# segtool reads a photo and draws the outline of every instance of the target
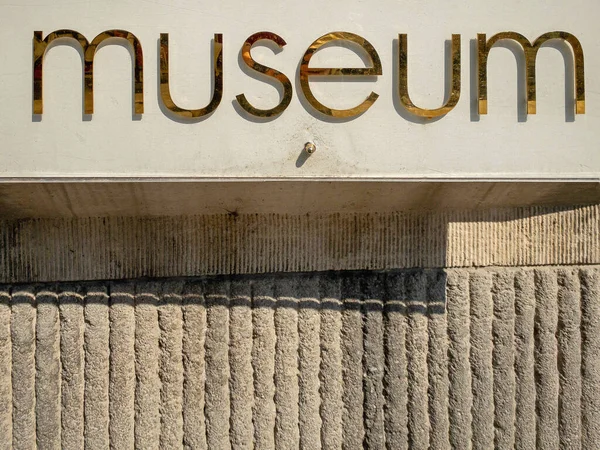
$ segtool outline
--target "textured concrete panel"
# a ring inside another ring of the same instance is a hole
[[[276,214],[193,216],[179,217],[115,217],[72,219],[38,219],[0,222],[0,282],[7,283],[123,279],[146,277],[183,277],[208,275],[416,268],[600,264],[600,205],[581,207],[532,207],[487,210],[337,214],[295,216]]]
[[[600,438],[600,266],[546,268],[474,269],[443,269],[236,276],[147,281],[0,286],[0,424],[2,448],[100,448],[413,448],[417,449],[484,448],[596,448]]]

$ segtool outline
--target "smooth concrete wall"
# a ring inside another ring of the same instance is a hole
[[[235,448],[466,449],[598,448],[600,440],[600,266],[566,267],[404,270],[232,276],[160,280],[0,286],[0,448],[31,449]]]
[[[304,179],[279,180],[265,179],[256,180],[246,179],[202,181],[198,180],[95,180],[86,179],[56,180],[0,180],[0,219],[49,218],[192,216],[223,214],[229,212],[239,214],[285,214],[292,215],[346,213],[386,213],[411,210],[452,210],[502,208],[514,208],[530,206],[555,206],[592,205],[600,202],[600,181],[581,182],[548,180],[544,181],[518,181],[514,180],[494,181],[459,180],[447,181],[384,181],[380,179],[363,180],[343,178],[326,180]]]

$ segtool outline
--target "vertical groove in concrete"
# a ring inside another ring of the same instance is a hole
[[[183,418],[182,414],[183,394],[183,370],[182,347],[183,342],[182,313],[182,298],[183,282],[166,282],[163,287],[158,309],[158,321],[160,330],[159,347],[160,407],[160,449],[172,449],[181,448],[183,440]]]
[[[365,429],[364,446],[368,448],[385,448],[384,407],[385,403],[383,383],[385,368],[383,310],[383,301],[385,297],[385,275],[369,276],[361,290],[364,297],[363,303],[364,319],[364,344],[363,371],[365,375],[363,379],[364,401],[364,417]]]
[[[183,296],[183,342],[182,346],[184,369],[184,396],[182,408],[184,436],[184,449],[207,449],[206,436],[206,428],[204,412],[205,402],[205,382],[206,378],[205,363],[206,310],[205,305],[202,282],[197,281],[186,283]]]
[[[408,384],[408,421],[409,441],[414,448],[429,448],[429,439],[430,425],[428,402],[428,370],[427,366],[428,338],[426,310],[427,278],[426,274],[422,272],[412,272],[407,275],[407,330],[406,341]]]
[[[358,277],[342,277],[341,288],[341,296],[343,304],[341,334],[343,391],[343,442],[344,448],[362,448],[365,433],[364,426],[364,415],[363,408],[364,404],[363,369],[363,354],[364,348],[362,300],[351,296],[359,293],[359,282]]]
[[[384,389],[385,405],[384,409],[385,419],[386,448],[390,450],[408,450],[408,407],[407,390],[406,333],[406,300],[405,278],[403,274],[388,274],[386,281],[387,297],[384,306],[384,323],[385,327],[384,334],[385,364]]]
[[[252,449],[254,431],[252,419],[252,410],[254,402],[254,382],[252,362],[253,330],[251,300],[252,293],[250,284],[232,280],[230,289],[231,305],[229,330],[230,334],[229,351],[231,405],[230,432],[231,445],[233,449]]]
[[[229,438],[230,428],[229,424],[230,416],[229,371],[229,313],[228,282],[218,282],[208,284],[205,298],[207,310],[207,332],[205,344],[206,360],[205,414],[208,448],[226,449],[231,447]]]
[[[429,412],[430,420],[433,425],[430,432],[430,448],[445,449],[450,448],[449,433],[449,423],[448,400],[449,388],[447,324],[446,313],[446,273],[436,271],[428,273],[427,315],[428,321],[429,348],[428,353],[429,399]]]
[[[12,298],[12,315],[11,326],[12,348],[12,378],[13,414],[12,447],[17,450],[36,448],[36,413],[35,409],[36,401],[35,393],[36,371],[35,363],[36,317],[35,292],[32,287],[24,286],[13,292]]]
[[[60,353],[61,333],[57,294],[49,290],[43,290],[37,294],[36,341],[35,351],[36,369],[36,412],[37,448],[61,449],[61,369],[60,364],[61,360]]]
[[[85,420],[84,429],[85,449],[105,448],[109,447],[109,338],[110,334],[109,319],[109,299],[106,286],[98,284],[88,287],[85,299],[85,307],[84,316],[86,325],[84,335],[85,365],[85,391],[84,414]]]
[[[71,449],[79,449],[84,447],[84,385],[85,381],[84,374],[84,324],[83,297],[78,286],[64,286],[59,297],[60,307],[60,326],[61,330],[60,351],[62,370],[62,383],[61,387],[62,395],[62,448]]]
[[[515,340],[514,344],[515,396],[515,449],[532,449],[536,447],[536,392],[535,369],[535,340],[534,335],[535,313],[535,283],[533,270],[518,270],[514,278],[515,301]]]
[[[581,446],[585,449],[593,448],[600,440],[600,389],[600,270],[596,268],[585,268],[580,271],[582,319],[582,348],[581,352],[582,364],[581,368],[582,384],[581,406],[582,416],[582,429]]]
[[[559,448],[558,421],[558,405],[559,383],[557,365],[557,344],[556,339],[558,319],[557,290],[557,283],[556,274],[550,269],[535,269],[536,288],[535,293],[536,302],[535,325],[535,363],[536,385],[537,447],[546,449]]]
[[[559,269],[557,273],[558,277],[558,311],[559,317],[557,338],[558,344],[558,369],[560,382],[559,403],[559,423],[560,447],[564,449],[581,449],[581,362],[581,311],[579,274],[577,269]]]
[[[254,380],[254,392],[255,400],[253,409],[254,441],[257,449],[275,449],[274,433],[276,417],[274,376],[276,339],[273,310],[275,301],[272,283],[268,280],[262,279],[254,283],[252,287],[253,307],[253,321],[254,335],[252,353]]]
[[[110,340],[109,415],[109,422],[110,444],[112,449],[121,450],[130,450],[134,448],[135,396],[136,375],[135,370],[135,325],[134,302],[135,288],[132,283],[113,283],[110,288]]]
[[[277,412],[275,426],[275,444],[277,449],[295,449],[299,447],[299,435],[298,422],[299,414],[298,401],[299,397],[298,382],[298,300],[294,297],[297,291],[295,279],[286,277],[275,284],[276,307],[274,314],[274,322],[276,334],[275,365],[275,400]]]
[[[328,275],[323,275],[320,280],[320,293],[322,300],[320,337],[321,341],[320,389],[321,399],[320,413],[322,422],[321,435],[322,447],[328,449],[338,449],[342,447],[343,435],[342,417],[344,408],[343,397],[342,354],[341,341],[342,319],[342,304],[340,300],[340,280]]]
[[[515,425],[515,358],[514,353],[515,333],[515,308],[514,273],[510,271],[505,271],[493,275],[492,295],[494,308],[492,328],[493,338],[493,354],[494,410],[495,448],[513,448],[515,443],[514,433]]]
[[[470,353],[471,361],[473,403],[472,408],[472,439],[474,448],[494,448],[494,409],[493,386],[493,345],[492,334],[493,302],[491,293],[492,281],[491,273],[484,271],[471,272],[470,283],[471,317],[471,349]]]
[[[298,321],[298,367],[299,373],[298,377],[299,389],[299,428],[300,448],[319,450],[321,446],[320,432],[321,426],[321,419],[319,414],[320,404],[319,388],[320,336],[320,306],[318,284],[318,279],[314,276],[303,276],[299,282],[298,291],[299,300]]]
[[[13,406],[11,373],[12,363],[11,321],[11,305],[10,290],[7,288],[0,288],[0,434],[4,438],[0,440],[0,449],[5,450],[12,448],[12,439],[13,429],[12,414]]]
[[[472,401],[470,356],[470,297],[469,274],[458,270],[450,270],[447,274],[446,299],[447,304],[448,352],[449,399],[449,440],[452,448],[458,450],[466,450],[471,448],[471,409]]]
[[[135,305],[135,367],[136,379],[135,402],[135,435],[136,447],[147,449],[158,449],[160,442],[160,419],[159,408],[161,404],[160,397],[159,358],[159,342],[160,334],[157,308],[161,291],[159,283],[154,282],[140,283],[136,286]]]

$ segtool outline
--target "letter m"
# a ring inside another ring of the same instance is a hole
[[[487,114],[488,107],[487,90],[487,62],[490,50],[499,40],[513,40],[520,44],[524,50],[526,65],[527,110],[528,114],[536,114],[536,62],[537,54],[542,45],[550,40],[557,39],[565,41],[569,43],[573,52],[574,58],[576,114],[585,114],[585,91],[584,58],[582,46],[576,37],[566,32],[556,31],[543,34],[533,44],[521,34],[513,32],[503,32],[495,35],[486,41],[486,34],[478,34],[478,108],[480,114]]]
[[[42,31],[34,31],[33,48],[33,114],[43,114],[43,68],[44,56],[52,42],[58,39],[73,39],[77,41],[82,49],[84,57],[84,96],[83,101],[85,114],[93,114],[93,90],[94,58],[99,45],[109,38],[123,39],[128,42],[133,52],[134,94],[134,108],[135,114],[142,114],[144,109],[143,104],[143,57],[141,43],[132,33],[122,30],[109,30],[101,33],[93,39],[91,43],[81,34],[75,31],[63,29],[50,33],[42,41]]]

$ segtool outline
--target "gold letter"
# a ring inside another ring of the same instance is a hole
[[[452,71],[451,92],[448,100],[445,105],[437,109],[423,109],[414,105],[410,98],[408,91],[408,74],[407,51],[407,34],[399,34],[398,42],[399,58],[399,94],[401,102],[409,112],[420,117],[431,118],[442,116],[450,112],[457,104],[460,98],[461,88],[461,52],[460,47],[461,43],[460,34],[452,34]]]
[[[270,32],[258,32],[249,37],[244,43],[242,49],[242,57],[247,66],[254,70],[267,76],[278,80],[283,86],[284,91],[281,101],[276,107],[267,110],[254,108],[247,100],[244,94],[239,94],[236,98],[242,108],[250,114],[260,117],[271,117],[282,113],[289,105],[291,101],[293,93],[292,85],[289,79],[282,73],[274,69],[265,66],[254,61],[250,53],[253,44],[260,40],[270,40],[276,43],[279,48],[283,48],[287,43],[278,35]]]
[[[524,51],[526,63],[527,107],[528,114],[536,114],[536,62],[537,54],[541,46],[546,42],[553,39],[560,39],[569,43],[572,49],[574,56],[575,84],[576,114],[585,114],[585,92],[584,59],[583,49],[578,39],[570,33],[557,31],[544,34],[537,39],[534,44],[522,35],[514,32],[504,32],[494,35],[486,42],[486,34],[478,34],[479,99],[479,114],[487,114],[488,109],[487,92],[487,62],[490,50],[497,42],[504,39],[513,40],[520,44]]]
[[[160,93],[163,104],[171,111],[178,116],[186,118],[197,118],[211,113],[217,108],[221,101],[223,92],[223,74],[222,53],[223,43],[222,34],[215,34],[213,42],[213,69],[214,85],[212,97],[210,102],[205,108],[189,110],[181,108],[176,105],[173,100],[170,93],[169,79],[168,34],[161,33],[160,38]]]
[[[133,66],[134,70],[134,108],[135,114],[143,114],[144,110],[143,103],[143,57],[141,43],[132,33],[122,30],[108,30],[96,36],[90,44],[84,36],[76,31],[64,29],[52,32],[42,41],[42,31],[34,31],[34,50],[33,61],[34,69],[33,92],[33,114],[43,114],[43,64],[44,56],[49,45],[56,39],[67,38],[73,39],[79,42],[84,54],[84,114],[93,114],[93,66],[95,54],[99,45],[107,39],[112,38],[124,39],[129,42],[134,54]]]
[[[372,92],[364,102],[354,108],[343,110],[332,109],[325,106],[314,97],[309,86],[309,76],[371,76],[382,75],[382,65],[378,54],[371,44],[366,40],[358,35],[346,32],[332,32],[321,37],[312,43],[304,55],[301,63],[300,72],[300,83],[303,93],[307,100],[315,109],[328,116],[339,118],[350,118],[361,114],[368,110],[378,98],[378,94]],[[328,43],[337,40],[348,40],[360,46],[365,50],[372,62],[372,67],[362,68],[309,68],[309,63],[314,53],[320,48]]]

